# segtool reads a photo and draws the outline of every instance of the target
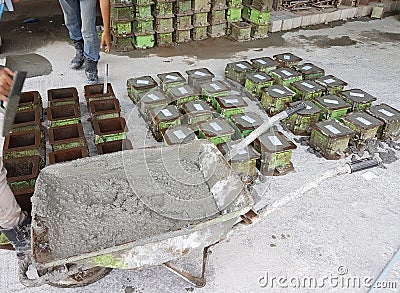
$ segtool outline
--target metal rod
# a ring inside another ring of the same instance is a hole
[[[106,94],[107,93],[108,79],[108,73],[109,75],[108,70],[109,70],[108,63],[106,63],[105,66],[105,72],[104,81],[103,90],[103,94]]]

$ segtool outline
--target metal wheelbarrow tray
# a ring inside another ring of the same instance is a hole
[[[189,274],[175,269],[169,261],[204,248],[203,277],[206,257],[206,248],[222,240],[238,219],[252,208],[253,202],[247,190],[215,146],[204,140],[198,140],[190,143],[170,147],[138,149],[103,155],[50,166],[43,169],[39,176],[32,201],[33,205],[32,246],[37,269],[51,268],[71,263],[83,265],[88,268],[97,267],[132,269],[164,264],[196,285],[201,286],[205,284],[204,280],[193,280]]]

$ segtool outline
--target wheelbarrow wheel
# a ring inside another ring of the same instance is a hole
[[[80,272],[72,275],[68,275],[65,279],[55,282],[48,281],[47,284],[54,287],[63,288],[73,288],[86,286],[96,282],[101,279],[108,275],[112,270],[112,268],[98,267],[94,267],[89,269],[83,270]]]

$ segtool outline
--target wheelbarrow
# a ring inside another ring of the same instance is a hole
[[[194,285],[200,287],[205,285],[205,269],[210,247],[222,240],[235,224],[240,221],[240,216],[250,211],[253,205],[252,198],[238,176],[233,172],[225,159],[214,145],[204,140],[198,140],[190,143],[171,147],[138,149],[92,157],[46,167],[40,172],[32,200],[32,256],[28,261],[20,262],[20,279],[23,284],[30,287],[46,284],[62,287],[75,287],[89,284],[102,278],[113,268],[124,269],[137,269],[151,266],[162,265],[178,274]],[[202,275],[197,277],[174,266],[172,260],[203,250]],[[33,267],[38,271],[39,277],[32,279],[27,277],[27,269]]]

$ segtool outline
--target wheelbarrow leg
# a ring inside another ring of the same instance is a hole
[[[202,272],[200,277],[197,277],[190,273],[177,267],[170,262],[167,262],[163,264],[166,268],[178,275],[190,283],[197,287],[204,287],[206,283],[206,278],[205,276],[208,257],[211,253],[210,247],[216,244],[216,243],[213,244],[209,246],[205,247],[204,247],[203,251],[202,268]]]

